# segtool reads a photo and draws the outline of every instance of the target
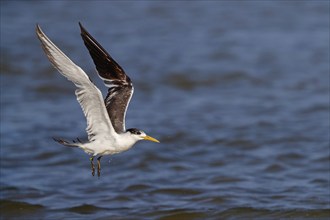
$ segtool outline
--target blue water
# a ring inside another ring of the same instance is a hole
[[[1,180],[1,219],[235,219],[239,218],[264,219],[303,218],[326,219],[330,218],[329,78],[329,1],[106,1],[1,1]],[[86,122],[74,95],[74,87],[53,68],[45,56],[35,35],[35,25],[39,23],[47,35],[77,64],[82,67],[105,94],[106,89],[95,73],[94,65],[80,37],[79,20],[125,70],[134,83],[135,92],[127,114],[127,127],[138,127],[160,140],[161,144],[141,142],[127,152],[102,159],[102,175],[99,179],[91,175],[88,156],[80,150],[62,147],[52,140],[53,136],[71,139],[85,137]]]

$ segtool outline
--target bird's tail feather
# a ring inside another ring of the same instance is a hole
[[[70,147],[79,147],[82,143],[78,137],[76,142],[74,139],[72,143],[71,143],[67,141],[62,139],[58,139],[53,137],[53,140],[65,146]]]

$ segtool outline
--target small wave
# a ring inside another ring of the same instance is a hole
[[[263,209],[259,209],[248,207],[237,207],[239,208],[234,208],[225,210],[215,216],[221,219],[226,218],[241,219],[267,219],[272,218],[270,219],[291,218],[307,218],[328,219],[330,215],[330,210],[328,209],[312,210],[275,210]]]
[[[44,206],[37,204],[32,204],[25,202],[16,201],[8,200],[0,200],[1,219],[16,219],[20,218],[25,219],[34,219],[46,210]]]
[[[73,212],[81,214],[88,214],[95,213],[101,210],[105,210],[104,209],[93,205],[88,204],[84,204],[82,205],[81,205],[73,207],[66,209],[67,210],[71,212]]]
[[[38,94],[51,94],[55,93],[56,94],[60,93],[65,94],[72,94],[74,90],[67,87],[51,84],[44,84],[42,85],[38,85],[33,88],[34,91]]]
[[[280,172],[285,170],[285,167],[281,166],[283,165],[277,164],[272,164],[268,166],[266,166],[268,167],[264,169],[265,172],[269,172],[273,173]]]
[[[219,73],[213,74],[211,73],[205,76],[205,72],[202,79],[199,75],[200,74],[186,72],[182,73],[169,73],[167,78],[165,79],[165,83],[177,88],[185,90],[190,90],[201,87],[210,87],[221,84],[222,85],[227,85],[231,83],[235,83],[245,81],[250,84],[255,85],[262,83],[264,79],[258,78],[252,76],[248,73],[243,71],[231,71],[233,72]]]
[[[190,219],[203,219],[207,216],[206,213],[198,211],[188,210],[171,210],[173,211],[168,211],[168,213],[164,213],[166,214],[158,219],[160,220],[173,220]]]
[[[152,193],[157,194],[176,195],[197,195],[203,193],[199,190],[193,189],[175,188],[165,188],[163,189],[159,189],[152,191]]]
[[[148,185],[144,184],[134,184],[129,186],[124,190],[127,191],[141,191],[145,190],[153,188],[152,187]]]
[[[330,209],[304,210],[291,209],[287,210],[279,210],[263,209],[248,207],[237,207],[223,210],[222,208],[216,209],[202,209],[204,208],[196,209],[189,209],[187,208],[177,209],[161,210],[144,213],[143,217],[150,216],[161,220],[192,219],[279,219],[288,218],[301,219],[310,218],[323,220],[329,219],[330,213]]]

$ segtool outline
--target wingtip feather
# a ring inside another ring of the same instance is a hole
[[[39,38],[41,38],[39,37],[43,35],[43,33],[39,24],[37,22],[36,27],[36,33]]]

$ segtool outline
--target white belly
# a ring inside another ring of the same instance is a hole
[[[110,155],[120,153],[129,149],[133,146],[135,142],[134,143],[126,141],[122,141],[120,142],[114,139],[112,140],[102,139],[98,139],[96,140],[91,142],[85,143],[80,146],[86,153],[94,156],[101,155]]]

